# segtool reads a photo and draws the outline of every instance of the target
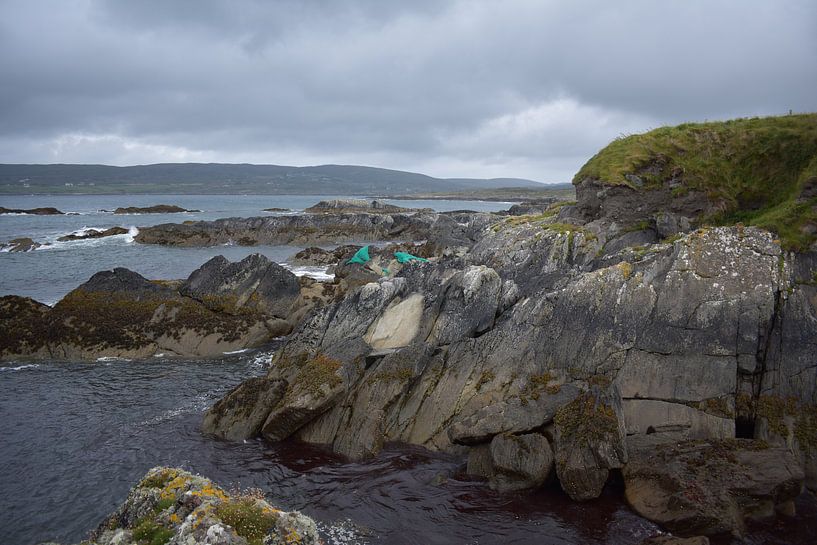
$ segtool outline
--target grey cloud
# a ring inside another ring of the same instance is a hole
[[[130,1],[120,0],[31,1],[9,0],[0,5],[0,162],[45,162],[61,157],[84,162],[83,155],[101,162],[156,160],[181,156],[217,161],[336,162],[385,161],[378,166],[437,170],[431,174],[524,176],[542,180],[563,179],[612,137],[667,123],[817,109],[817,62],[817,5],[808,1],[651,2],[439,1],[408,2],[303,0],[263,1]]]

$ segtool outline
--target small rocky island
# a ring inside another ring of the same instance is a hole
[[[62,215],[65,213],[53,207],[44,207],[29,209],[11,209],[0,207],[0,214],[14,214],[37,215]]]
[[[201,212],[201,210],[189,210],[175,205],[159,204],[147,207],[118,207],[112,212],[115,214],[157,214],[180,213],[184,213]]]
[[[235,264],[216,257],[182,282],[152,282],[124,269],[99,273],[52,308],[21,297],[0,297],[0,357],[92,358],[103,354],[140,358],[157,352],[207,355],[257,344],[276,335],[289,334],[264,375],[239,384],[206,413],[202,431],[227,441],[261,437],[274,442],[291,438],[324,445],[353,461],[377,455],[388,442],[403,442],[461,457],[468,473],[484,478],[487,486],[499,491],[532,490],[554,481],[577,502],[597,499],[613,473],[623,478],[627,503],[639,514],[681,537],[745,533],[751,520],[795,515],[795,498],[817,486],[817,114],[678,126],[616,140],[587,162],[574,179],[577,200],[531,203],[502,214],[417,210],[355,202],[323,203],[308,214],[167,224],[139,229],[137,243],[187,246],[238,244],[352,245],[330,250],[311,247],[294,257],[301,263],[333,264],[336,281],[320,284],[300,278],[256,255]],[[171,504],[152,503],[146,508],[168,532],[182,532],[172,522]],[[135,518],[116,515],[109,531],[133,531]],[[139,496],[164,499],[165,480]],[[394,245],[362,251],[359,242],[392,241]],[[406,252],[425,259],[396,259]]]

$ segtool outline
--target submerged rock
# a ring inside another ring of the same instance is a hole
[[[320,545],[321,541],[314,521],[296,511],[285,512],[271,506],[258,491],[228,493],[208,479],[177,468],[157,467],[150,470],[130,492],[124,503],[99,526],[83,544],[90,545],[141,545],[145,543],[232,545],[244,545],[255,543],[269,545],[280,545],[296,543],[303,545]]]

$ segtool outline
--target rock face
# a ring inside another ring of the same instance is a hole
[[[800,493],[804,476],[796,457],[786,448],[771,448],[765,443],[748,440],[710,441],[688,441],[675,444],[651,445],[647,448],[632,448],[632,459],[624,469],[627,501],[639,514],[659,523],[681,536],[724,533],[743,534],[746,520],[771,517],[776,511],[793,514],[793,501]]]
[[[199,210],[190,210],[174,205],[160,204],[147,207],[119,207],[114,210],[113,214],[145,214],[168,213],[202,212]]]
[[[302,283],[291,273],[260,255],[254,255],[232,265],[219,256],[202,266],[177,290],[162,283],[150,281],[136,273],[122,268],[98,273],[51,308],[26,298],[11,296],[0,298],[0,359],[20,358],[93,359],[103,357],[142,358],[158,353],[183,356],[216,356],[225,352],[259,345],[275,337],[286,334],[308,309],[321,302],[321,294],[302,297],[301,292],[316,293],[309,282]]]
[[[157,467],[150,470],[130,492],[125,502],[92,533],[89,541],[82,542],[88,545],[135,545],[147,543],[166,543],[181,544],[198,543],[214,545],[246,545],[250,543],[319,545],[321,541],[314,521],[298,512],[285,512],[271,506],[258,492],[246,493],[226,492],[210,480],[176,468]]]
[[[648,437],[657,442],[730,439],[748,426],[750,435],[764,433],[764,411],[755,409],[761,396],[789,399],[800,416],[817,402],[813,357],[807,355],[817,337],[817,313],[811,285],[797,280],[797,270],[809,270],[800,257],[784,254],[768,232],[753,228],[731,227],[698,230],[671,242],[622,248],[606,254],[603,240],[581,225],[563,223],[558,215],[511,217],[488,226],[467,254],[407,265],[395,276],[376,278],[305,318],[272,362],[267,383],[286,384],[285,394],[246,403],[253,425],[233,431],[233,418],[244,394],[239,390],[211,410],[208,420],[225,422],[212,431],[224,437],[253,434],[265,414],[260,434],[274,441],[288,436],[329,445],[336,452],[355,459],[376,454],[387,441],[399,441],[469,456],[471,468],[498,488],[536,485],[541,479],[540,460],[504,454],[523,437],[536,433],[548,441],[561,487],[576,500],[599,496],[611,470],[629,467],[628,437]],[[771,427],[789,422],[785,443],[801,468],[813,460],[811,421],[783,415]],[[497,474],[517,476],[500,484]],[[797,339],[796,343],[772,341],[781,338]]]

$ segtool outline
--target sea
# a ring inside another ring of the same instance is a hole
[[[198,430],[204,411],[231,388],[249,377],[262,375],[281,340],[259,349],[240,351],[205,360],[155,357],[144,360],[56,361],[14,361],[0,363],[0,545],[32,545],[50,540],[66,544],[79,542],[123,502],[129,490],[149,468],[160,465],[181,467],[211,478],[227,489],[260,488],[271,503],[285,510],[297,509],[316,519],[326,545],[353,544],[482,544],[636,545],[646,537],[660,533],[658,527],[634,514],[625,504],[620,476],[615,475],[601,497],[590,502],[572,503],[554,482],[535,492],[497,493],[465,473],[465,460],[408,445],[390,444],[375,458],[361,462],[346,461],[324,447],[289,441],[273,444],[260,440],[227,442],[204,435]],[[0,206],[11,208],[57,207],[69,216],[0,216],[0,242],[24,236],[49,245],[27,253],[0,253],[0,294],[21,294],[51,305],[98,271],[124,266],[152,279],[181,279],[219,253],[234,261],[256,251],[282,264],[301,248],[280,246],[179,248],[135,244],[132,237],[140,227],[164,222],[264,215],[263,208],[289,208],[294,213],[330,196],[247,196],[143,195],[135,196],[0,196]],[[748,538],[713,538],[714,544],[813,544],[817,531],[817,508],[813,496],[803,495],[797,502],[798,516],[751,524]],[[463,209],[491,211],[508,208],[510,202],[436,201],[394,201],[398,205],[446,210]],[[108,211],[120,206],[148,206],[163,203],[202,211],[182,214],[116,215]],[[95,240],[59,243],[57,237],[86,229],[126,226],[130,234]],[[323,268],[293,268],[294,272],[326,280],[332,277]]]

